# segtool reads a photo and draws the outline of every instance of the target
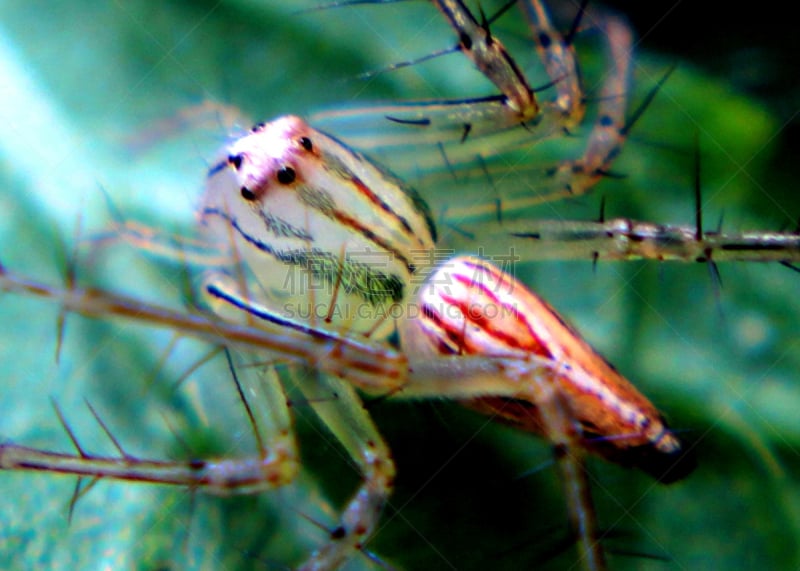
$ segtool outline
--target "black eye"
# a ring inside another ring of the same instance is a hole
[[[307,137],[301,137],[299,141],[302,147],[307,151],[312,151],[313,147],[313,145],[311,139]]]
[[[238,171],[241,167],[242,162],[244,157],[240,154],[232,155],[228,156],[228,163],[234,167],[234,169]]]
[[[277,179],[280,183],[285,184],[289,184],[293,182],[296,178],[296,174],[293,168],[287,166],[280,169],[277,173]]]
[[[256,133],[262,130],[263,130],[266,125],[264,122],[260,122],[256,124],[251,128],[251,133]]]
[[[252,201],[256,199],[256,196],[254,192],[248,188],[243,186],[240,190],[241,194],[241,195],[245,200]]]

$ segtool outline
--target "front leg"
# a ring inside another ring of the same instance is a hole
[[[388,448],[354,389],[355,385],[372,392],[385,394],[393,392],[406,382],[404,377],[380,374],[381,362],[391,358],[393,351],[387,346],[381,356],[379,349],[381,345],[356,335],[336,330],[327,331],[299,321],[294,321],[281,316],[265,303],[260,303],[237,290],[235,280],[217,273],[206,280],[204,289],[211,299],[215,313],[233,318],[255,319],[267,326],[280,324],[289,331],[294,330],[320,341],[320,359],[329,361],[327,369],[334,374],[324,374],[325,368],[308,359],[305,366],[290,366],[290,374],[307,402],[358,466],[363,482],[345,508],[337,525],[329,530],[329,540],[298,568],[302,571],[333,571],[363,549],[379,521],[384,506],[394,487],[395,467]],[[330,361],[341,360],[338,370],[330,369]],[[359,374],[356,362],[363,364],[364,371]]]
[[[285,485],[294,479],[298,469],[296,446],[289,419],[286,399],[273,368],[269,367],[261,371],[245,367],[234,377],[258,446],[258,453],[250,457],[206,459],[179,461],[140,458],[126,452],[102,423],[119,452],[119,456],[99,456],[86,451],[80,445],[58,409],[56,410],[78,452],[73,454],[37,449],[10,442],[0,443],[0,470],[40,471],[101,479],[180,485],[217,495],[246,494],[259,492]]]
[[[329,531],[329,541],[321,547],[300,567],[299,571],[320,571],[337,569],[357,552],[364,549],[379,520],[387,500],[394,488],[395,467],[389,449],[352,386],[344,379],[340,379],[308,369],[299,369],[294,372],[293,377],[308,403],[357,465],[364,480],[346,506],[337,525]]]

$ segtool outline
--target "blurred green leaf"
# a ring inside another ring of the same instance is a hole
[[[0,8],[0,212],[0,259],[5,267],[55,284],[63,281],[81,212],[83,239],[103,229],[109,215],[104,193],[126,217],[180,232],[189,231],[205,167],[228,136],[253,120],[379,100],[483,96],[493,90],[459,55],[362,82],[355,76],[450,45],[454,41],[435,9],[423,2],[299,12],[317,2],[52,2],[8,0]],[[526,264],[518,274],[578,326],[600,350],[655,401],[698,452],[701,467],[688,480],[667,488],[653,485],[646,476],[593,460],[591,467],[598,510],[612,569],[785,569],[798,567],[800,404],[799,275],[777,265],[721,264],[723,288],[716,288],[705,264],[601,263],[594,273],[588,261]],[[281,569],[300,560],[324,540],[325,533],[304,516],[328,526],[358,478],[329,438],[319,436],[302,407],[297,407],[306,469],[296,485],[255,498],[217,499],[156,486],[101,482],[78,502],[70,524],[66,519],[74,478],[6,472],[0,475],[0,568],[228,569]],[[86,449],[110,455],[116,452],[82,402],[87,398],[131,454],[158,458],[185,457],[202,450],[235,454],[249,451],[248,427],[222,361],[204,367],[173,394],[170,384],[208,349],[184,340],[162,367],[170,333],[68,316],[60,361],[55,361],[57,306],[4,293],[0,298],[0,437],[22,444],[69,452],[72,448],[48,401],[55,398]],[[549,459],[547,445],[446,403],[380,403],[370,407],[395,453],[399,486],[370,550],[405,569],[567,568],[575,561],[571,551],[542,563],[541,559],[565,530],[564,504],[554,469],[520,477]],[[614,169],[627,177],[604,181],[588,199],[540,207],[532,216],[596,219],[600,196],[608,198],[608,215],[679,224],[693,224],[693,139],[701,137],[705,226],[735,230],[793,228],[800,206],[780,145],[783,120],[773,110],[736,92],[724,78],[712,77],[681,60],[675,72],[637,126]],[[185,293],[181,271],[119,246],[103,256],[79,258],[78,279],[180,307]],[[519,22],[507,16],[494,26],[538,84],[544,84]],[[643,49],[636,53],[634,103],[675,60]],[[213,112],[181,124],[175,118],[208,100],[240,109],[238,125]],[[603,59],[591,37],[580,41],[591,96],[602,74]],[[376,568],[366,557],[358,557],[347,569]],[[459,193],[456,186],[422,191]]]

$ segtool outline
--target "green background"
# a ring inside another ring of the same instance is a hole
[[[61,281],[74,244],[79,211],[83,238],[98,235],[110,220],[105,194],[126,217],[185,234],[190,228],[205,169],[225,139],[256,120],[372,101],[489,95],[493,88],[457,55],[364,82],[356,75],[451,45],[452,35],[433,8],[423,1],[298,14],[317,2],[8,2],[0,6],[0,256],[5,267],[55,284]],[[700,466],[690,479],[667,488],[654,485],[645,475],[593,460],[590,465],[600,524],[613,536],[606,543],[612,569],[798,569],[800,405],[799,275],[776,264],[721,264],[723,288],[715,287],[705,264],[599,263],[568,261],[524,264],[517,274],[573,322],[602,353],[654,400],[688,441],[696,443]],[[758,27],[763,17],[737,25],[665,8],[662,14],[637,15],[643,37],[636,56],[633,100],[638,101],[666,68],[677,63],[676,71],[638,124],[614,169],[627,177],[603,181],[589,198],[543,206],[530,216],[594,219],[605,195],[608,215],[684,225],[693,223],[693,139],[700,134],[706,229],[740,230],[794,228],[800,209],[795,184],[798,169],[792,145],[798,88],[788,80],[790,44]],[[317,546],[325,535],[303,515],[332,527],[335,510],[358,482],[353,470],[302,407],[297,407],[305,470],[296,485],[255,498],[217,499],[161,487],[101,482],[77,504],[71,523],[66,522],[73,478],[17,473],[0,473],[0,568],[160,569],[283,569]],[[83,403],[89,400],[131,454],[159,458],[247,451],[252,442],[223,362],[218,358],[173,392],[171,383],[208,349],[187,340],[161,365],[170,333],[69,316],[59,362],[55,361],[57,306],[6,294],[0,296],[0,438],[32,446],[71,451],[48,399],[56,399],[87,450],[110,455],[115,451]],[[574,553],[557,551],[565,529],[564,502],[546,444],[444,402],[410,403],[380,402],[370,406],[398,461],[398,490],[369,549],[388,562],[407,569],[572,568]],[[79,282],[98,284],[180,308],[186,290],[181,270],[119,246],[91,255],[83,247],[78,264]],[[536,85],[546,84],[516,16],[508,15],[495,25]],[[603,62],[591,37],[579,43],[590,97]],[[240,109],[236,123],[212,112],[182,123],[175,117],[207,100]],[[458,201],[458,184],[427,188],[411,167],[401,173],[425,192],[452,192]],[[703,30],[710,49],[694,38],[668,53],[687,30]],[[480,228],[475,246],[494,244],[491,228]],[[378,568],[359,556],[347,569]],[[373,149],[392,165],[393,153]]]

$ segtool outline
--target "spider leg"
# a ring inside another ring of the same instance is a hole
[[[624,20],[609,14],[593,12],[593,26],[603,38],[608,50],[608,67],[601,91],[594,124],[579,158],[565,160],[548,168],[530,168],[531,156],[541,151],[535,142],[571,134],[584,117],[586,100],[582,92],[581,76],[572,44],[553,28],[542,4],[535,1],[526,9],[540,54],[557,92],[556,101],[543,103],[540,124],[530,128],[528,139],[520,138],[519,130],[482,137],[481,145],[468,150],[448,147],[448,158],[453,162],[473,162],[476,156],[487,158],[513,148],[522,149],[513,159],[494,161],[485,168],[464,168],[459,174],[459,185],[487,185],[487,176],[499,191],[500,199],[499,206],[482,196],[453,205],[446,202],[447,218],[454,223],[472,223],[494,217],[499,209],[503,218],[520,213],[533,206],[585,194],[608,173],[613,162],[620,153],[630,128],[660,87],[660,81],[632,120],[626,117],[632,57],[632,33]],[[445,175],[437,174],[428,179],[433,182]]]
[[[628,122],[626,115],[630,82],[630,68],[632,60],[632,33],[627,24],[617,17],[607,14],[599,14],[596,18],[596,27],[607,43],[609,67],[601,90],[598,113],[583,155],[580,159],[562,163],[552,175],[554,180],[553,185],[557,194],[553,199],[562,196],[567,197],[585,194],[607,173],[613,161],[620,152],[632,122]]]
[[[41,471],[106,479],[177,485],[198,489],[215,495],[249,494],[279,487],[293,481],[298,469],[296,447],[290,425],[285,396],[273,368],[262,371],[251,370],[237,376],[241,395],[259,446],[259,454],[248,457],[229,459],[225,458],[202,460],[175,461],[140,458],[119,449],[119,456],[101,456],[88,453],[77,443],[66,424],[64,424],[77,449],[77,453],[64,453],[38,449],[7,442],[0,443],[0,470]]]
[[[243,325],[195,311],[181,311],[144,302],[97,288],[84,288],[74,285],[68,288],[53,286],[13,273],[0,264],[0,290],[43,298],[59,303],[65,310],[93,318],[121,318],[157,327],[168,328],[185,335],[206,340],[232,348],[255,350],[271,355],[278,360],[304,364],[338,376],[345,376],[362,389],[380,391],[388,384],[393,391],[403,385],[407,367],[406,358],[384,344],[361,337],[352,337],[347,334],[313,327],[282,317],[277,313],[241,295],[230,277],[212,279],[206,283],[205,294],[219,306],[227,305],[230,309],[247,309],[249,315],[262,319],[258,327]],[[230,312],[240,318],[242,312]]]
[[[522,2],[522,6],[529,23],[539,56],[557,93],[557,99],[549,104],[561,117],[562,126],[566,129],[570,129],[578,125],[583,119],[586,108],[580,71],[572,40],[572,32],[566,37],[552,25],[546,6],[539,0],[531,0],[527,2]],[[574,31],[584,12],[582,6],[573,26]]]
[[[501,42],[490,32],[488,19],[478,20],[461,0],[438,0],[434,1],[459,39],[460,50],[501,92],[487,97],[411,102],[318,113],[310,120],[334,131],[356,147],[380,150],[397,170],[418,174],[422,186],[460,188],[457,199],[447,192],[430,193],[429,200],[434,211],[446,212],[446,223],[471,225],[487,219],[521,217],[531,206],[585,194],[609,172],[635,119],[626,118],[632,57],[632,32],[620,17],[598,10],[580,11],[572,30],[565,35],[555,28],[542,1],[528,0],[524,8],[536,48],[556,94],[554,100],[537,99],[520,69]],[[595,108],[594,123],[584,142],[577,138],[568,142],[568,157],[547,167],[538,156],[564,157],[563,139],[577,133],[586,113],[587,99],[583,91],[583,79],[572,40],[581,18],[590,22],[580,27],[594,29],[607,47],[608,62]],[[437,145],[439,152],[419,153],[418,145]]]
[[[0,265],[0,288],[59,300],[66,310],[77,311],[90,316],[137,315],[141,321],[177,328],[185,334],[209,337],[212,329],[222,339],[228,340],[231,371],[255,437],[258,453],[245,458],[179,461],[157,460],[135,456],[124,451],[112,435],[119,454],[112,456],[95,455],[82,448],[65,423],[77,453],[62,453],[23,446],[12,442],[0,443],[0,469],[54,472],[92,478],[179,485],[218,495],[256,493],[284,485],[292,481],[299,468],[291,419],[282,383],[274,367],[274,355],[283,357],[278,360],[295,365],[294,370],[313,371],[313,375],[297,375],[296,382],[311,406],[358,465],[365,480],[342,513],[340,525],[330,531],[330,542],[314,553],[299,569],[333,570],[362,548],[374,529],[393,486],[394,466],[387,447],[360,401],[351,382],[374,377],[364,388],[383,393],[394,389],[404,377],[404,369],[388,374],[383,364],[394,352],[388,347],[377,356],[363,351],[357,339],[347,350],[346,333],[337,334],[306,324],[279,324],[286,334],[308,340],[306,358],[291,357],[292,352],[269,344],[230,341],[234,330],[251,332],[251,341],[261,336],[255,326],[239,327],[222,320],[192,323],[163,308],[151,307],[99,290],[83,291],[72,283],[67,291],[50,287],[12,275]],[[269,327],[283,318],[237,292],[234,278],[211,274],[206,281],[206,292],[216,304],[215,311],[220,317],[230,312],[241,321],[253,318]],[[310,358],[316,350],[323,361],[340,361],[336,377],[323,372],[334,370]],[[365,339],[363,346],[379,349],[380,344]],[[360,367],[365,375],[350,375]],[[319,399],[320,394],[335,396],[330,399]]]
[[[292,377],[310,405],[353,460],[362,476],[363,482],[344,508],[339,524],[330,531],[328,543],[318,549],[299,569],[304,571],[328,569],[336,569],[356,552],[363,550],[375,528],[394,485],[395,467],[388,448],[351,384],[345,380],[306,369],[296,371]],[[321,397],[332,395],[331,399]]]
[[[501,238],[497,240],[498,246],[485,249],[483,255],[490,258],[507,258],[512,261],[557,260],[632,260],[677,261],[687,263],[714,261],[719,262],[774,262],[791,264],[800,262],[800,235],[794,232],[751,231],[739,232],[702,232],[699,238],[695,227],[686,225],[659,224],[624,218],[615,218],[604,220],[587,220],[525,219],[505,221],[499,226],[495,220],[488,220],[469,226],[471,233],[443,232],[442,248],[463,251],[476,248],[473,235],[484,236],[490,231]]]
[[[536,100],[533,91],[519,68],[500,41],[492,35],[485,17],[480,23],[461,0],[434,0],[434,4],[443,14],[455,31],[459,39],[460,51],[466,55],[480,71],[499,88],[504,97],[503,102],[508,111],[507,123],[523,123],[536,120],[539,113],[539,105]]]
[[[565,397],[554,385],[545,383],[533,376],[531,382],[538,383],[540,391],[538,405],[546,439],[551,443],[556,462],[562,479],[571,531],[576,538],[581,565],[587,571],[604,571],[607,567],[603,550],[598,535],[597,520],[585,465],[585,453],[581,443],[581,429],[573,414]]]

